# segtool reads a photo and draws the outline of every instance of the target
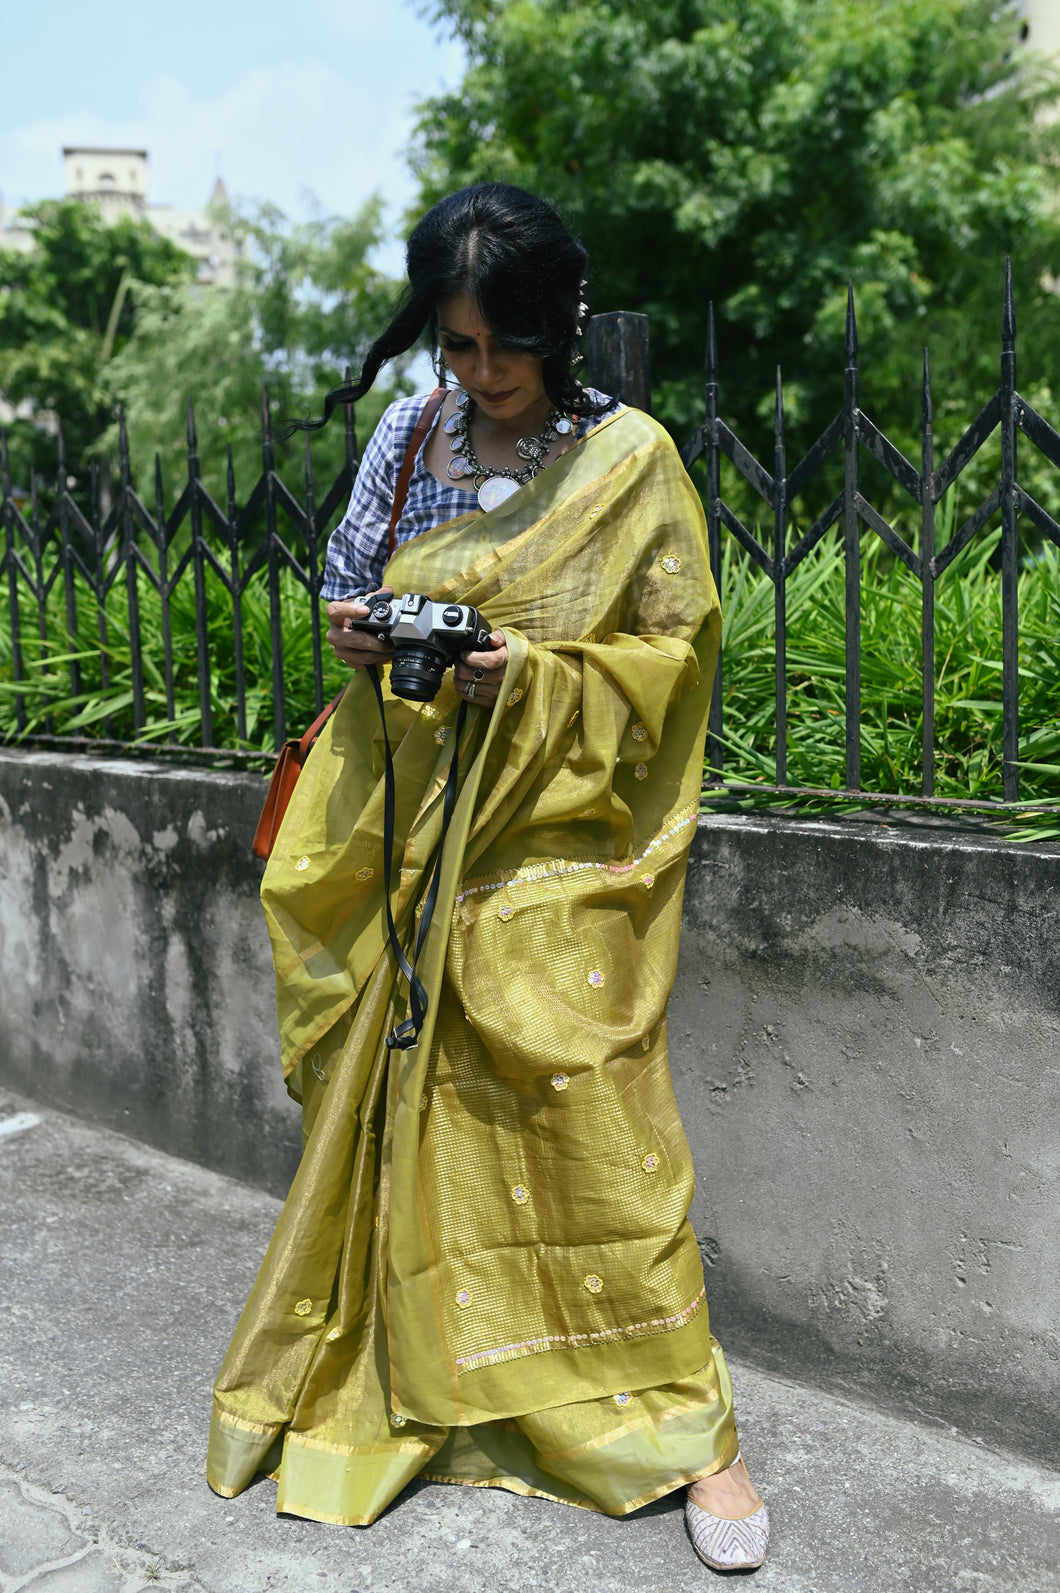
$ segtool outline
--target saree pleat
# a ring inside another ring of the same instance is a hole
[[[416,1474],[536,1494],[618,1515],[733,1461],[737,1446],[728,1373],[709,1326],[699,1251],[687,1218],[694,1176],[670,1081],[664,1020],[675,968],[687,852],[697,815],[703,740],[719,627],[701,507],[669,441],[648,417],[624,410],[492,514],[453,522],[400,547],[387,571],[394,588],[475,604],[508,637],[509,659],[497,711],[472,713],[462,739],[458,799],[442,856],[441,906],[421,963],[430,1009],[417,1049],[388,1052],[384,1037],[406,1013],[406,993],[386,944],[382,896],[382,743],[368,681],[355,679],[305,767],[262,885],[276,963],[281,1040],[289,1090],[303,1105],[305,1153],[216,1385],[208,1467],[211,1486],[230,1497],[262,1470],[278,1478],[278,1509],[327,1521],[366,1525]],[[450,676],[432,704],[386,700],[398,789],[395,918],[408,944],[440,840],[442,795],[458,707]]]

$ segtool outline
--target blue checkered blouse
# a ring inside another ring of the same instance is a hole
[[[329,539],[322,595],[326,601],[353,597],[380,586],[388,555],[389,525],[397,479],[417,422],[429,395],[421,394],[394,401],[386,410],[364,451],[346,514]],[[474,488],[441,482],[423,463],[426,437],[417,455],[403,512],[396,529],[397,545],[477,507]],[[600,416],[580,417],[574,433],[579,440],[599,422]],[[588,394],[597,403],[612,403],[606,396],[589,387]]]

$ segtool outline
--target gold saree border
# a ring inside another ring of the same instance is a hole
[[[265,1424],[237,1416],[223,1407],[217,1405],[215,1400],[213,1415],[222,1423],[261,1435],[270,1435],[274,1437],[285,1429],[286,1423],[282,1421]]]
[[[467,1479],[452,1475],[425,1471],[419,1472],[419,1480],[478,1488],[499,1488],[523,1497],[537,1497],[572,1508],[582,1509],[614,1519],[624,1517],[672,1493],[725,1470],[735,1462],[740,1448],[738,1435],[734,1424],[731,1438],[721,1455],[705,1466],[682,1473],[624,1503],[620,1509],[607,1510],[589,1499],[575,1500],[550,1493],[521,1482],[518,1478]]]
[[[595,870],[611,874],[628,874],[647,861],[667,841],[698,820],[699,800],[677,811],[668,827],[661,828],[648,843],[643,852],[620,862],[603,858],[561,859],[543,859],[540,863],[528,864],[509,877],[470,876],[454,899],[456,906],[475,894],[541,883],[549,879],[560,878]]]
[[[606,1432],[598,1434],[582,1442],[561,1450],[537,1451],[540,1463],[568,1461],[593,1452],[638,1432],[660,1428],[667,1422],[698,1413],[716,1403],[721,1396],[715,1391],[710,1397],[667,1406],[662,1412],[644,1414]]]
[[[436,1452],[436,1447],[422,1440],[406,1439],[374,1444],[344,1445],[321,1439],[316,1439],[288,1430],[285,1436],[285,1444],[330,1454],[353,1456],[402,1454],[430,1454]]]
[[[705,1302],[705,1284],[694,1299],[679,1311],[666,1317],[654,1318],[642,1322],[580,1334],[546,1334],[537,1338],[474,1352],[454,1359],[460,1376],[478,1369],[560,1349],[584,1349],[620,1341],[626,1342],[655,1336],[680,1329],[693,1319]]]
[[[485,1489],[501,1489],[525,1497],[541,1498],[550,1502],[606,1515],[601,1507],[589,1501],[567,1499],[521,1482],[518,1478],[492,1479],[469,1479],[456,1476],[423,1471],[418,1478],[423,1481]]]

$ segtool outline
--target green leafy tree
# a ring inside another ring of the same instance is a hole
[[[323,217],[293,224],[277,208],[265,205],[239,222],[249,241],[248,259],[234,287],[218,289],[186,285],[134,287],[135,332],[106,371],[110,396],[124,405],[136,484],[153,492],[154,456],[160,456],[167,495],[177,493],[186,477],[185,443],[188,401],[193,399],[202,472],[214,492],[225,493],[226,448],[231,447],[240,502],[262,470],[262,388],[267,382],[275,431],[289,417],[319,413],[323,392],[341,381],[347,364],[357,370],[370,343],[389,319],[397,285],[373,267],[369,256],[382,239],[381,202],[373,199],[354,218]],[[319,482],[330,482],[344,458],[344,429],[339,416],[312,441],[313,468]],[[400,363],[358,409],[357,426],[362,444],[403,379]],[[296,483],[304,456],[304,438],[300,434],[288,442],[274,441],[277,460]],[[117,450],[117,427],[112,424],[99,449],[112,463]]]
[[[0,250],[0,392],[10,405],[30,411],[8,428],[14,479],[26,485],[31,470],[52,477],[56,460],[55,444],[46,423],[55,415],[62,420],[69,464],[76,469],[111,414],[108,365],[132,333],[134,310],[130,288],[137,283],[161,285],[186,281],[194,272],[194,261],[172,243],[155,235],[147,224],[125,217],[108,226],[93,206],[77,201],[45,201],[27,210],[33,223],[34,249],[29,254]]]
[[[1029,70],[1008,4],[987,0],[440,0],[435,15],[465,42],[469,65],[460,87],[422,104],[414,156],[425,203],[475,179],[507,179],[557,202],[592,252],[592,309],[632,309],[650,315],[657,414],[682,438],[702,415],[702,361],[709,299],[716,305],[724,409],[763,448],[772,414],[776,363],[783,362],[788,418],[806,444],[839,407],[846,283],[855,282],[866,399],[890,430],[916,443],[922,346],[930,342],[943,432],[947,404],[965,421],[997,383],[1001,288],[1005,255],[1012,253],[1025,373],[1048,382],[1060,369],[1060,303],[1051,287],[1060,265],[1056,130],[1045,113],[1059,101],[1056,78]]]

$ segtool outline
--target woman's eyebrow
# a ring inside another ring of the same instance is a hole
[[[472,340],[468,334],[455,331],[443,325],[439,325],[438,332],[443,332],[451,337],[459,340],[468,341]]]

